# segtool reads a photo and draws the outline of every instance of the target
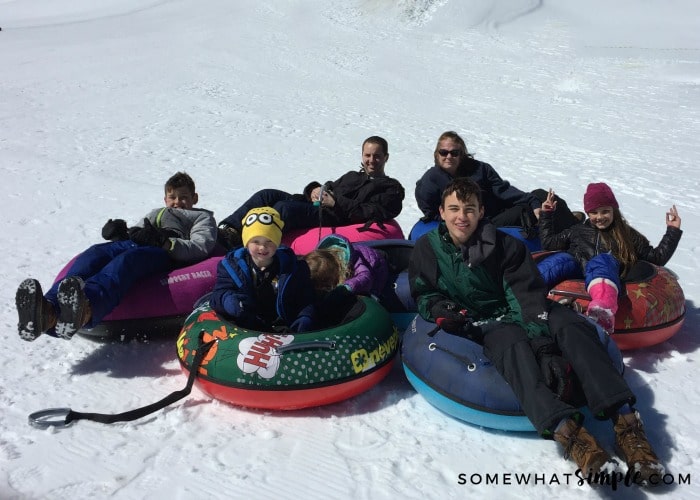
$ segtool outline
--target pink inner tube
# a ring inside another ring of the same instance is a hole
[[[217,266],[223,256],[214,256],[195,264],[175,269],[166,274],[160,274],[148,277],[136,283],[112,312],[103,318],[103,321],[113,321],[186,315],[191,312],[197,300],[206,294],[212,291],[215,283]],[[61,280],[75,259],[74,257],[59,273],[55,281]]]
[[[382,223],[384,227],[383,229],[374,222],[367,230],[359,231],[365,224],[356,224],[345,226],[331,227],[313,228],[290,231],[283,236],[282,243],[291,248],[298,255],[304,255],[314,250],[320,239],[331,234],[338,234],[346,237],[351,242],[380,240],[389,239],[404,239],[403,231],[397,222],[393,219]]]

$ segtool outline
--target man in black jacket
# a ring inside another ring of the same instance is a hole
[[[398,216],[402,209],[402,204],[405,194],[404,189],[398,181],[386,175],[384,169],[389,157],[387,141],[379,136],[372,136],[363,141],[361,167],[360,171],[350,171],[335,181],[329,181],[322,185],[316,181],[309,183],[304,189],[303,194],[291,194],[277,189],[264,189],[254,194],[234,212],[219,224],[220,241],[229,248],[240,245],[241,220],[250,209],[265,206],[273,207],[285,222],[284,231],[322,226],[331,227],[362,223],[368,224],[385,222]]]

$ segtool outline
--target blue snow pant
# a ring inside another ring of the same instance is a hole
[[[595,326],[569,308],[553,302],[547,319],[551,336],[579,379],[587,404],[593,415],[609,418],[624,404],[634,404],[636,398],[622,376],[617,370],[600,340]],[[539,434],[546,438],[552,438],[551,433],[560,421],[576,412],[577,408],[559,399],[546,384],[525,330],[518,325],[493,322],[482,326],[484,353],[493,363],[497,370],[511,387],[523,410]]]
[[[284,224],[283,233],[290,230],[311,228],[319,226],[319,212],[320,208],[309,201],[299,199],[299,197],[280,190],[272,189],[264,189],[255,193],[232,214],[222,221],[238,230],[242,230],[242,220],[250,209],[267,206],[274,208],[279,212]],[[335,225],[328,218],[324,210],[324,225]]]
[[[137,281],[148,276],[169,271],[175,266],[168,252],[160,247],[148,246],[139,246],[129,240],[97,244],[90,247],[78,256],[68,270],[65,277],[78,276],[85,281],[85,293],[91,307],[91,321],[84,327],[91,328],[95,326],[120,303],[121,299]],[[58,309],[57,293],[59,280],[45,293],[45,298]]]
[[[599,254],[590,259],[586,265],[585,274],[581,271],[581,268],[575,258],[570,254],[566,252],[559,252],[545,258],[538,263],[537,266],[548,288],[552,288],[557,284],[568,279],[576,279],[584,278],[586,290],[592,280],[598,278],[604,278],[609,280],[616,284],[618,290],[622,290],[619,274],[619,262],[609,253]]]

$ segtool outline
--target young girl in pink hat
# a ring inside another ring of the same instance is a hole
[[[540,239],[545,250],[563,250],[567,253],[555,254],[539,263],[538,267],[548,285],[552,286],[566,279],[585,277],[586,288],[591,298],[587,314],[609,333],[614,332],[614,318],[618,308],[618,296],[621,289],[621,277],[625,276],[638,260],[644,260],[657,265],[665,265],[674,253],[681,237],[681,220],[675,205],[666,213],[666,232],[657,247],[652,247],[648,239],[629,225],[619,210],[619,205],[610,187],[604,183],[590,183],[584,196],[584,209],[588,217],[586,221],[557,233],[553,230],[552,215],[556,209],[553,190],[549,190],[549,195],[542,205],[539,226]]]

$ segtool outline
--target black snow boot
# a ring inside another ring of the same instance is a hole
[[[38,280],[29,278],[24,280],[19,286],[16,293],[16,306],[19,318],[18,331],[20,338],[27,341],[33,341],[43,333],[56,325],[57,318],[53,305],[44,298],[42,289]]]

